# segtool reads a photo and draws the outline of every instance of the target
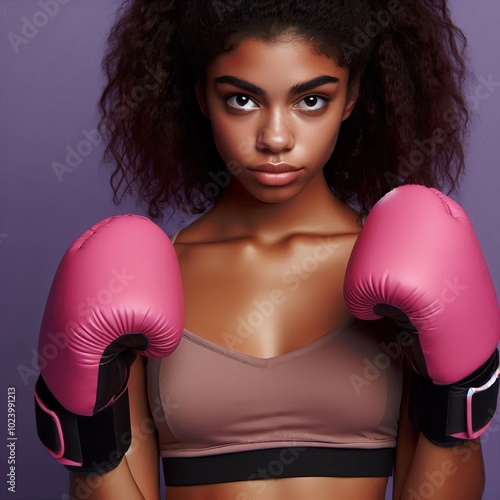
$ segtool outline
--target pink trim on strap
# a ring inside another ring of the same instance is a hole
[[[57,431],[61,445],[59,453],[56,453],[48,447],[44,446],[49,453],[62,465],[77,466],[79,467],[82,466],[82,462],[78,462],[68,459],[63,456],[65,452],[65,444],[64,437],[60,421],[56,413],[46,407],[35,391],[34,396],[38,404],[42,410],[46,413],[51,416],[54,421]]]
[[[473,422],[472,409],[472,399],[475,394],[483,391],[487,389],[493,385],[500,376],[500,367],[496,371],[488,381],[480,387],[475,387],[469,388],[467,395],[466,405],[467,419],[467,431],[465,432],[452,434],[452,438],[453,437],[461,439],[475,439],[482,435],[487,429],[491,422],[491,420],[482,428],[474,432],[472,422]]]

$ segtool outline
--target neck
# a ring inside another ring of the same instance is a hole
[[[232,179],[213,211],[224,228],[224,232],[243,237],[251,237],[272,240],[279,239],[296,232],[330,232],[335,224],[335,214],[345,217],[346,207],[334,197],[322,174],[309,183],[297,196],[279,203],[267,203],[253,197],[236,181]]]

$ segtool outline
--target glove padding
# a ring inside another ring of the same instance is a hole
[[[44,366],[35,389],[38,435],[50,453],[60,462],[78,472],[96,472],[95,464],[101,462],[100,472],[117,466],[130,444],[127,386],[130,368],[138,351],[147,356],[160,357],[169,355],[180,342],[183,328],[183,292],[180,272],[175,252],[167,235],[149,219],[140,216],[126,215],[109,218],[96,224],[72,244],[61,261],[50,290],[39,336],[39,353],[54,352],[52,341],[55,332],[64,342]]]
[[[407,185],[395,189],[382,198],[369,214],[354,246],[347,269],[344,286],[345,301],[353,315],[365,320],[379,319],[382,315],[391,317],[402,327],[415,334],[413,343],[404,350],[418,375],[414,377],[410,412],[420,430],[436,443],[444,445],[460,444],[460,439],[477,437],[485,430],[493,415],[498,387],[498,361],[496,347],[500,339],[500,316],[494,287],[475,232],[464,210],[455,202],[437,190],[415,185]],[[447,399],[443,413],[424,405],[426,398],[419,392],[429,390],[423,387],[424,379],[440,386],[449,386],[447,390],[441,388],[440,394],[451,394],[460,387],[462,404],[458,408]],[[461,413],[462,426],[459,431],[448,423],[456,411]],[[473,403],[471,399],[486,400],[481,406]],[[474,397],[470,388],[482,387]],[[467,407],[476,407],[476,412],[467,413]],[[488,398],[478,395],[487,390]],[[426,425],[433,419],[437,425]],[[433,416],[423,418],[426,413]]]

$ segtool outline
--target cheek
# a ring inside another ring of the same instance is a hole
[[[223,160],[227,162],[227,155],[230,154],[230,141],[227,139],[230,139],[230,129],[222,122],[215,117],[211,116],[211,127],[214,140],[215,144],[220,155]]]
[[[325,122],[321,127],[315,127],[307,132],[304,138],[303,148],[308,151],[310,155],[314,156],[317,162],[326,163],[332,154],[336,144],[340,127],[340,123],[336,121]]]
[[[217,149],[222,159],[225,163],[237,161],[240,164],[246,164],[250,162],[254,159],[256,154],[255,147],[255,139],[249,131],[245,124],[241,123],[236,124],[229,120],[217,119],[212,121],[212,131]]]

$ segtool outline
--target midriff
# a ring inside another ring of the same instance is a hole
[[[348,478],[326,477],[305,477],[297,478],[266,479],[206,485],[167,487],[165,496],[169,500],[384,500],[387,486],[388,478],[384,477],[366,478],[360,477]]]

